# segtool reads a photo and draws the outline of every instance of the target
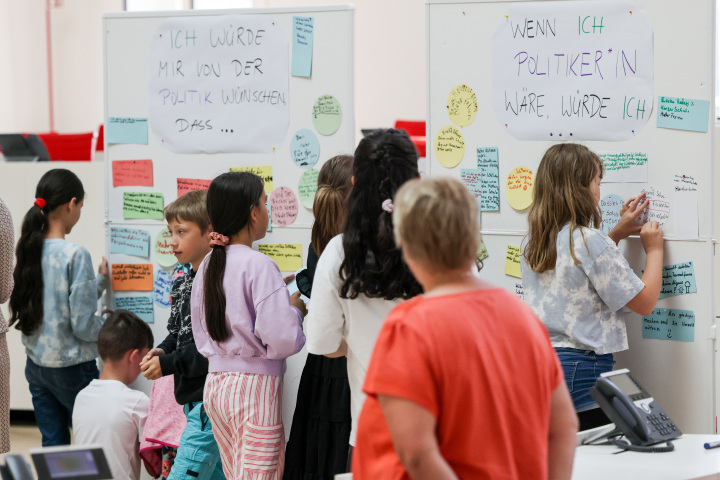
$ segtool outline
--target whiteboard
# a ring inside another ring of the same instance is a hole
[[[651,117],[643,128],[630,139],[621,141],[580,141],[596,153],[646,152],[648,160],[648,184],[673,196],[673,174],[691,172],[699,178],[698,194],[699,238],[688,242],[675,238],[673,209],[665,226],[665,264],[694,261],[698,293],[660,299],[658,307],[693,310],[695,314],[694,342],[666,341],[642,338],[642,319],[636,314],[626,313],[630,349],[616,356],[616,368],[628,367],[684,431],[690,433],[710,433],[715,431],[715,369],[714,342],[708,339],[715,324],[713,279],[713,145],[714,125],[710,122],[707,134],[656,127],[658,96],[682,97],[710,101],[710,112],[714,112],[714,57],[715,13],[713,0],[685,2],[681,10],[673,0],[635,0],[633,14],[643,14],[651,24],[654,44],[654,103]],[[513,168],[524,166],[535,172],[545,149],[558,142],[541,140],[525,141],[515,139],[497,119],[493,109],[492,36],[516,1],[454,1],[428,0],[426,4],[427,40],[428,124],[427,128],[429,169],[432,176],[451,176],[459,178],[461,168],[477,169],[476,148],[497,146],[499,155],[500,211],[482,211],[481,232],[489,254],[481,274],[486,280],[514,291],[520,280],[504,274],[506,245],[520,245],[527,230],[526,211],[515,211],[507,202],[503,182]],[[445,125],[453,125],[447,113],[448,94],[459,85],[468,85],[477,95],[478,113],[473,123],[460,128],[465,140],[465,154],[455,168],[446,168],[439,162],[434,148],[436,135]],[[639,239],[635,237],[621,242],[620,246],[637,274],[641,274],[645,259]],[[613,193],[625,198],[636,195],[644,183],[602,183],[601,196]],[[539,6],[545,2],[529,2]]]
[[[269,153],[175,153],[165,148],[149,128],[147,145],[127,144],[108,144],[106,135],[105,214],[107,227],[107,247],[109,263],[151,263],[155,272],[160,268],[152,251],[156,235],[165,225],[165,220],[123,219],[123,192],[158,192],[163,194],[165,206],[177,198],[177,178],[205,179],[209,180],[233,167],[272,166],[274,188],[287,187],[298,195],[298,183],[304,170],[296,166],[290,155],[290,141],[294,133],[301,129],[312,129],[320,141],[319,159],[313,168],[318,170],[326,160],[336,155],[353,153],[355,141],[354,108],[354,7],[348,4],[312,7],[106,14],[103,18],[105,86],[105,117],[149,118],[149,67],[150,45],[159,25],[170,18],[205,21],[207,16],[238,15],[266,16],[285,33],[288,39],[288,62],[292,62],[292,29],[294,16],[314,18],[314,31],[311,78],[289,76],[289,122],[284,143],[276,145]],[[306,258],[313,218],[311,210],[299,203],[299,211],[294,223],[284,227],[276,224],[259,243],[277,244],[286,243],[302,244],[303,259]],[[108,252],[110,227],[141,229],[151,233],[150,259]],[[113,187],[112,162],[119,160],[153,160],[153,186]],[[333,95],[342,107],[342,119],[338,129],[333,135],[322,135],[315,130],[311,118],[315,101],[323,95]],[[306,357],[304,351],[289,359],[285,383],[284,416],[288,434],[300,375]],[[165,337],[169,309],[154,303],[154,322],[151,326],[157,343]],[[150,383],[141,376],[134,386],[149,393]],[[123,295],[140,295],[148,292],[123,292]]]

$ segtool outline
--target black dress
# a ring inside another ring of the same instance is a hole
[[[296,406],[285,456],[284,480],[332,480],[335,474],[346,472],[349,439],[351,430],[350,391],[347,370],[347,361],[346,357],[330,358],[320,355],[308,354],[299,385]],[[311,245],[308,255],[307,268],[297,275],[296,282],[299,289],[305,296],[311,297],[312,282],[318,259]]]

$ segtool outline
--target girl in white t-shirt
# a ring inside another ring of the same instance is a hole
[[[362,385],[378,333],[387,314],[400,302],[421,293],[421,288],[403,261],[394,241],[392,217],[394,195],[403,183],[419,176],[416,149],[405,131],[389,129],[376,132],[364,138],[356,148],[353,169],[353,187],[349,199],[347,223],[343,235],[336,236],[330,241],[320,257],[313,283],[312,304],[305,322],[307,352],[332,357],[346,355],[351,393],[351,407],[353,426],[349,442],[352,447],[355,443],[357,421],[364,399]]]

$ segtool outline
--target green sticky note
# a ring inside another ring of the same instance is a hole
[[[339,102],[334,96],[328,95],[322,95],[315,103],[313,107],[312,116],[313,125],[318,132],[323,135],[333,135],[338,129],[342,120],[342,109]]]
[[[312,209],[316,192],[318,187],[318,181],[319,171],[315,169],[311,169],[305,171],[300,178],[298,188],[301,203],[302,203],[305,208]]]
[[[163,220],[163,215],[164,201],[163,194],[150,192],[123,192],[123,219],[150,219]]]

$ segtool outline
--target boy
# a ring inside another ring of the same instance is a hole
[[[140,375],[140,362],[153,345],[153,335],[149,326],[134,314],[125,310],[112,311],[98,333],[97,347],[104,364],[100,379],[94,380],[77,395],[72,416],[75,444],[101,444],[114,478],[138,480],[140,476],[139,444],[149,407],[149,398],[144,393],[127,387]]]
[[[174,280],[171,295],[171,311],[168,323],[168,335],[162,343],[148,353],[140,366],[146,378],[153,380],[169,374],[174,374],[175,396],[178,403],[184,406],[187,423],[168,480],[185,479],[189,480],[224,479],[218,446],[213,436],[210,422],[203,408],[203,389],[208,370],[208,360],[198,353],[192,333],[190,311],[190,299],[193,280],[198,266],[211,249],[209,236],[211,229],[206,207],[206,191],[192,191],[180,197],[165,208],[164,213],[171,235],[170,245],[180,264],[189,264],[191,270]]]

